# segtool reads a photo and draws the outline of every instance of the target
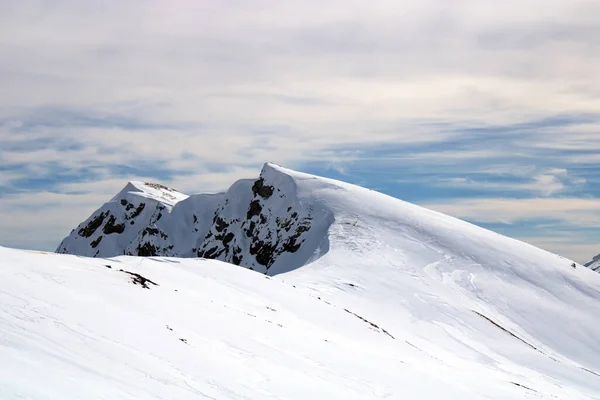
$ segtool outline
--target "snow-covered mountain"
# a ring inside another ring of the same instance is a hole
[[[156,399],[161,398],[264,399],[385,399],[599,399],[600,389],[600,275],[586,268],[572,267],[572,261],[459,220],[358,186],[295,172],[268,163],[257,180],[237,182],[226,194],[186,196],[157,186],[152,196],[143,184],[133,184],[77,228],[58,250],[105,256],[133,252],[139,247],[190,258],[120,256],[108,259],[0,249],[0,398],[67,399]],[[232,262],[264,272],[267,276],[237,267]],[[195,258],[200,254],[231,262]],[[165,191],[175,198],[170,203],[163,200]],[[86,249],[101,236],[94,251]],[[130,214],[146,203],[137,216]],[[104,213],[103,221],[89,224]],[[155,228],[159,234],[144,233]]]
[[[585,266],[595,271],[600,272],[600,254],[595,257],[589,262],[585,264]]]
[[[110,257],[120,255],[194,257],[216,259],[243,266],[250,269],[273,274],[296,268],[304,265],[327,246],[326,232],[333,221],[333,214],[308,193],[298,190],[296,179],[284,169],[272,164],[265,164],[259,177],[254,180],[239,180],[226,193],[186,195],[161,185],[139,182],[131,182],[119,193],[82,223],[59,245],[56,252],[96,257]]]

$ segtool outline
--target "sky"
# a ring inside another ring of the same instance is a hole
[[[264,161],[357,184],[452,215],[584,263],[600,251],[600,2],[571,0],[372,0],[290,0],[282,2],[255,0],[85,0],[0,0],[0,231],[0,246],[54,250],[63,237],[131,180],[152,180],[188,193],[211,192],[227,189],[238,178],[256,177]]]

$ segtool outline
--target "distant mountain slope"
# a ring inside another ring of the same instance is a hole
[[[66,238],[62,241],[57,250],[60,253],[69,253],[92,257],[133,253],[131,247],[137,243],[142,242],[142,238],[148,233],[148,229],[157,224],[162,218],[170,213],[174,205],[188,196],[161,185],[141,182],[129,182],[125,188],[83,222]],[[144,248],[134,249],[143,256]]]
[[[599,255],[593,258],[593,260],[585,264],[585,266],[595,271],[600,271],[600,253]]]
[[[334,216],[313,200],[306,201],[305,193],[298,193],[295,178],[274,164],[266,164],[257,180],[239,180],[225,193],[187,196],[162,186],[148,183],[131,182],[118,194],[77,227],[58,247],[57,252],[96,257],[108,257],[120,255],[198,257],[217,259],[262,272],[290,270],[301,266],[326,247],[326,233]]]

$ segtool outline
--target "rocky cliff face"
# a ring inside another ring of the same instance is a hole
[[[71,232],[69,236],[62,241],[57,250],[58,253],[66,253],[94,257],[99,257],[126,254],[143,254],[145,251],[143,238],[150,232],[154,233],[156,225],[160,223],[163,217],[169,215],[174,205],[188,196],[161,185],[141,182],[129,182],[125,188]]]
[[[299,196],[294,178],[271,164],[265,164],[259,177],[254,180],[239,180],[225,193],[187,196],[167,187],[149,183],[131,182],[117,195],[76,228],[58,247],[57,252],[96,257],[110,257],[119,255],[197,257],[217,259],[265,273],[295,269],[320,254],[327,245],[327,230],[333,221],[333,215],[308,196]]]

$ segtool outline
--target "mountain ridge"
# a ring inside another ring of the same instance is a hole
[[[56,252],[96,257],[109,257],[118,255],[199,257],[218,259],[265,273],[272,268],[283,271],[283,261],[287,269],[300,267],[318,251],[325,238],[325,233],[333,218],[321,209],[316,209],[313,203],[305,205],[298,199],[295,187],[295,178],[303,180],[306,176],[270,163],[265,163],[257,179],[244,179],[236,181],[226,192],[214,194],[197,194],[188,196],[161,185],[148,183],[132,182],[77,227],[58,247]],[[294,263],[286,256],[294,253]]]
[[[240,384],[229,371],[222,371],[218,378],[198,372],[198,364],[226,365],[251,377],[251,398],[277,397],[290,398],[331,398],[342,392],[350,398],[379,398],[387,396],[433,399],[441,398],[546,399],[595,399],[600,391],[600,275],[586,268],[572,268],[573,261],[452,217],[364,188],[267,164],[257,179],[237,181],[227,193],[189,196],[168,208],[159,201],[125,191],[79,227],[87,236],[74,235],[87,247],[102,234],[102,243],[131,251],[146,243],[173,253],[188,249],[183,258],[162,256],[94,258],[57,254],[33,254],[0,249],[0,271],[10,302],[0,312],[0,328],[28,324],[29,330],[40,330],[34,314],[40,306],[36,299],[57,302],[55,309],[39,311],[44,319],[60,322],[39,333],[52,332],[50,349],[56,349],[61,338],[101,346],[122,359],[135,361],[135,368],[105,359],[105,352],[98,353],[99,364],[135,375],[139,371],[169,382],[189,399],[198,395],[170,376],[181,371],[213,398],[241,398],[249,392],[245,381]],[[51,366],[55,363],[17,330],[10,340]],[[63,350],[75,358],[88,347]],[[187,347],[172,354],[172,339]],[[76,297],[83,303],[72,312],[70,303]],[[146,364],[147,354],[158,354],[152,365]],[[241,255],[240,265],[259,274],[231,265]],[[284,374],[276,375],[282,364],[290,367]],[[292,376],[299,378],[290,385],[281,384]],[[86,228],[101,213],[104,219]],[[146,205],[133,219],[142,201]],[[111,380],[123,381],[109,371]],[[412,375],[413,368],[426,375]],[[119,324],[111,321],[116,312]],[[6,314],[12,319],[2,325]],[[153,334],[158,325],[162,334]],[[486,384],[476,384],[484,376]],[[122,235],[122,248],[116,238]]]

